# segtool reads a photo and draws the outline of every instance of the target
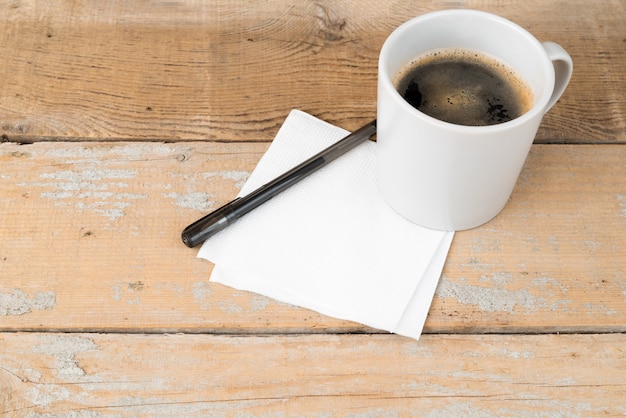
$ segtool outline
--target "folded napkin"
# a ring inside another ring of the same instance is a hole
[[[376,145],[373,141],[366,141],[248,214],[204,243],[198,255],[216,264],[211,276],[211,281],[268,296],[283,302],[308,308],[326,315],[419,339],[454,233],[430,230],[416,225],[400,216],[386,204],[377,189],[374,166]],[[348,132],[295,109],[290,113],[277,135],[240,192],[240,196],[247,194],[345,136]]]

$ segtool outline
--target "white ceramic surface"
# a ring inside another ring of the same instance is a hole
[[[556,103],[568,84],[573,66],[571,58],[563,48],[552,42],[541,43],[527,31],[509,20],[483,12],[468,10],[445,10],[419,16],[398,27],[388,38],[382,47],[379,60],[377,127],[377,179],[381,193],[392,208],[411,221],[425,227],[442,230],[462,230],[479,226],[496,216],[505,205],[513,189],[543,116]],[[456,125],[435,119],[415,109],[402,98],[392,83],[393,77],[402,66],[417,56],[438,48],[458,48],[478,50],[493,56],[507,63],[516,70],[532,89],[535,103],[528,112],[514,120],[496,125],[479,127]]]

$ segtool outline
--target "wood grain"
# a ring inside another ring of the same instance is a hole
[[[625,385],[623,376],[626,360],[624,335],[456,336],[446,335],[426,336],[418,343],[412,340],[383,335],[319,336],[263,336],[253,337],[198,335],[32,334],[0,334],[2,367],[0,373],[0,415],[36,416],[41,413],[69,416],[163,417],[168,416],[317,416],[340,417],[368,416],[500,416],[530,417],[537,416],[620,416],[626,412]]]
[[[186,0],[158,1],[0,0],[0,367],[0,417],[317,416],[340,417],[451,416],[620,416],[626,414],[624,373],[626,336],[626,72],[626,0],[573,1],[397,0],[389,3],[375,0],[318,1],[272,0],[255,2]],[[199,259],[179,241],[182,227],[235,196],[291,109],[298,108],[352,131],[376,114],[377,58],[381,45],[394,28],[415,15],[447,8],[471,8],[493,12],[517,22],[542,40],[559,42],[574,59],[574,74],[566,93],[544,119],[518,184],[505,210],[486,226],[456,234],[422,337],[418,342],[209,282],[212,264]]]
[[[196,250],[187,249],[179,240],[182,228],[203,214],[234,197],[268,144],[220,143],[41,143],[22,145],[0,143],[0,210],[3,215],[0,225],[0,330],[146,331],[191,332],[376,332],[352,323],[340,321],[256,295],[207,282],[212,264],[195,258]],[[483,227],[456,234],[426,326],[426,332],[626,332],[626,233],[626,147],[619,145],[534,145],[508,207],[494,220]]]
[[[55,2],[13,0],[0,10],[0,54],[4,59],[0,71],[0,129],[5,141],[28,142],[44,140],[186,140],[271,141],[288,110],[299,108],[348,129],[356,129],[376,114],[377,55],[386,37],[402,22],[425,12],[452,7],[480,9],[502,15],[524,26],[541,40],[553,40],[564,46],[573,57],[575,69],[571,84],[558,105],[546,117],[536,139],[540,142],[584,143],[626,142],[626,100],[621,93],[626,86],[626,35],[623,29],[626,0],[605,0],[593,3],[534,0],[525,2],[445,1],[416,2],[405,0],[386,4],[377,0],[336,2],[325,0],[314,2],[274,0],[244,6],[234,0],[208,4],[202,1],[142,2],[111,1],[105,4],[68,0]]]

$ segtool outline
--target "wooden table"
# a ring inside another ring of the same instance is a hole
[[[626,414],[626,64],[626,0],[570,1],[329,1],[86,1],[2,0],[0,8],[0,417],[201,416],[447,417],[452,416],[617,416]],[[377,55],[386,36],[409,17],[448,7],[476,8],[499,14],[524,26],[542,40],[557,41],[571,53],[576,67],[569,88],[543,122],[510,202],[498,218],[482,227],[456,235],[420,342],[389,334],[209,282],[212,266],[180,243],[180,229],[213,208],[233,198],[270,143],[290,110],[296,107],[351,131],[374,117],[376,109]]]

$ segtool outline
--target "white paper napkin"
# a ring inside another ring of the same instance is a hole
[[[288,303],[308,308],[333,317],[349,320],[416,339],[420,336],[453,236],[453,232],[434,231],[418,226],[403,218],[389,207],[377,190],[374,168],[376,143],[367,141],[256,209],[205,242],[198,255],[216,264],[210,280],[239,289],[251,291]],[[290,113],[271,145],[238,195],[245,195],[345,136],[348,132],[295,109]]]

